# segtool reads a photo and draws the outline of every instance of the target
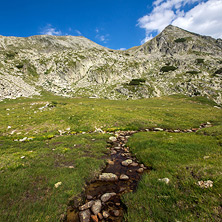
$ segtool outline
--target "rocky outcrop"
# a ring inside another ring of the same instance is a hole
[[[7,98],[16,98],[22,96],[40,95],[42,90],[48,91],[58,95],[73,97],[76,96],[115,99],[128,99],[147,98],[181,93],[191,96],[206,96],[221,105],[221,90],[222,86],[221,81],[222,78],[220,70],[222,67],[222,40],[191,33],[174,26],[167,26],[165,30],[153,39],[142,45],[125,51],[113,50],[103,47],[83,37],[65,36],[34,36],[26,38],[10,37],[6,37],[0,36],[0,100]]]

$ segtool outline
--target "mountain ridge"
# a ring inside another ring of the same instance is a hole
[[[0,100],[7,98],[15,98],[23,96],[41,95],[41,91],[48,91],[58,95],[74,97],[78,96],[115,99],[127,99],[148,98],[156,96],[170,95],[179,93],[191,96],[201,95],[213,100],[221,105],[221,88],[222,40],[189,32],[171,25],[165,28],[160,34],[142,45],[123,51],[110,49],[102,46],[82,36],[51,36],[45,35],[26,37],[8,37],[0,36]]]

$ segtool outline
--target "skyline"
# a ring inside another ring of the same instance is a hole
[[[191,31],[203,35],[208,35],[217,38],[222,38],[222,30],[220,27],[222,23],[222,0],[161,0],[149,1],[141,0],[139,3],[132,0],[127,1],[121,0],[108,0],[105,2],[101,0],[96,0],[92,2],[87,0],[81,2],[69,0],[65,0],[61,2],[58,0],[53,1],[51,0],[45,1],[41,0],[34,2],[30,2],[27,0],[21,0],[20,2],[12,1],[3,2],[0,11],[0,35],[9,36],[25,37],[44,34],[49,35],[64,35],[83,36],[103,46],[114,49],[120,49],[124,50],[143,43],[154,37],[164,29],[167,25],[171,24],[186,30]]]

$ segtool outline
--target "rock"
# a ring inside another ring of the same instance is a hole
[[[109,160],[106,162],[110,165],[114,165],[114,161],[110,160]]]
[[[120,150],[122,148],[120,147],[114,147],[115,150]]]
[[[145,170],[142,168],[141,168],[137,169],[138,174],[139,173],[141,173]]]
[[[163,129],[161,128],[154,128],[154,131],[163,131]]]
[[[117,217],[120,215],[120,211],[118,210],[113,210],[114,215]]]
[[[118,181],[118,178],[115,174],[111,173],[101,173],[103,174],[99,176],[99,180],[104,181]]]
[[[95,215],[91,215],[91,217],[93,221],[94,222],[98,222],[99,221],[97,216]]]
[[[104,218],[108,218],[109,216],[109,215],[108,211],[103,211],[103,216]]]
[[[62,182],[58,182],[54,185],[55,187],[56,188],[57,188],[62,185]]]
[[[79,214],[80,222],[90,222],[90,218],[91,214],[89,209],[88,209],[84,211],[80,211]]]
[[[133,161],[130,159],[128,159],[124,161],[123,160],[121,164],[124,166],[130,166],[128,165],[132,164]]]
[[[140,167],[143,168],[145,167],[144,164],[140,164]]]
[[[26,158],[24,157],[26,156],[23,156],[19,158],[23,159]]]
[[[163,183],[169,184],[170,180],[169,178],[161,178],[163,179],[158,179],[158,181],[165,182]]]
[[[91,208],[92,212],[96,215],[101,211],[102,205],[101,200],[96,200],[92,206]]]
[[[113,142],[116,142],[117,140],[117,138],[112,136],[108,138],[110,139],[109,140]]]
[[[91,208],[94,203],[93,199],[92,201],[90,201],[87,203],[79,207],[80,212],[81,211]]]
[[[111,197],[116,195],[116,193],[112,192],[114,193],[106,193],[101,196],[101,201],[104,202],[108,201]]]
[[[210,158],[210,156],[205,156],[202,158],[206,159]]]
[[[118,152],[114,150],[111,150],[111,154],[114,155]]]
[[[120,180],[129,180],[129,177],[127,175],[123,174],[120,175]]]
[[[205,181],[198,181],[198,185],[202,188],[206,188],[213,187],[213,181],[209,180]]]

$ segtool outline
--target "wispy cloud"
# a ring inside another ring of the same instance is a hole
[[[62,31],[58,30],[51,25],[52,24],[48,24],[43,28],[42,29],[40,33],[40,34],[47,35],[62,35]]]
[[[82,34],[79,30],[75,30],[75,31],[78,35],[82,35]]]
[[[146,30],[146,37],[140,42],[143,43],[154,37],[152,35],[154,31],[158,33],[162,31],[167,25],[172,24],[191,31],[206,35],[210,35],[216,38],[222,37],[222,31],[221,27],[222,21],[222,0],[208,0],[207,2],[202,0],[157,0],[153,2],[153,10],[148,14],[142,17],[138,21],[138,26]],[[186,12],[184,11],[187,4],[192,8]]]
[[[97,28],[95,30],[96,34],[97,33],[95,37],[97,39],[101,42],[106,43],[108,43],[109,39],[109,36],[111,35],[107,34],[101,34],[101,30]]]

